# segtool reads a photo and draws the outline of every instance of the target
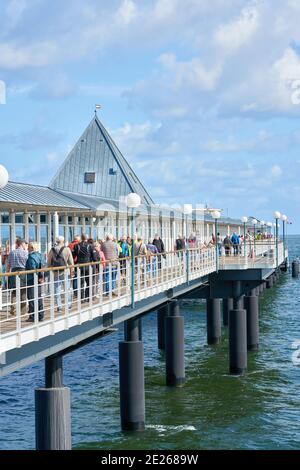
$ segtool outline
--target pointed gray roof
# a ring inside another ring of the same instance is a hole
[[[125,159],[121,152],[96,115],[94,117],[50,183],[50,188],[55,190],[100,197],[117,200],[121,196],[125,196],[132,191],[139,194],[144,204],[151,205],[154,203],[147,191]],[[85,182],[85,173],[95,173],[95,182],[91,183]]]

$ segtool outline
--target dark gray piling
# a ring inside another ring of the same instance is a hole
[[[140,340],[141,332],[141,322],[139,317],[125,322],[124,327],[125,340],[119,343],[119,372],[120,394],[120,404],[121,426],[122,430],[127,431],[142,431],[145,427],[145,398],[144,375],[144,359],[143,344]]]
[[[179,302],[175,300],[169,303],[169,316],[165,316],[166,347],[165,351],[166,357],[166,385],[171,386],[180,386],[184,384],[185,380],[184,348],[184,318],[180,314]]]
[[[223,299],[223,324],[224,326],[228,326],[228,323],[229,311],[233,309],[233,299],[231,298],[226,298],[228,299]]]
[[[157,330],[158,348],[162,350],[165,350],[165,319],[168,314],[168,304],[166,304],[159,309],[158,308],[157,315]]]
[[[220,343],[221,339],[221,318],[220,299],[207,299],[206,303],[207,307],[207,344],[216,344]]]
[[[271,275],[266,281],[266,288],[269,289],[273,287],[273,278]]]
[[[71,450],[71,422],[70,399],[70,389],[63,386],[62,356],[55,355],[45,359],[45,388],[39,388],[35,390],[35,418],[36,440],[36,450]]]
[[[245,307],[247,314],[247,350],[257,350],[259,342],[259,304],[258,297],[254,295],[250,295],[245,297]]]
[[[297,278],[299,275],[299,261],[298,259],[294,259],[292,263],[292,277]]]
[[[234,309],[229,312],[229,370],[231,374],[242,374],[246,371],[247,367],[247,334],[246,309]]]

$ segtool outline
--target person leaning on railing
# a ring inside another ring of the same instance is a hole
[[[15,243],[15,249],[10,252],[7,258],[6,266],[7,272],[16,272],[25,271],[27,258],[28,258],[28,253],[25,249],[26,244],[24,239],[17,239]],[[8,276],[8,287],[11,293],[11,302],[10,311],[11,315],[15,315],[16,311],[16,275]],[[26,314],[26,303],[27,299],[26,290],[26,275],[19,275],[20,283],[20,294],[21,310],[21,314]]]
[[[34,242],[29,242],[28,247],[28,256],[26,264],[26,271],[37,270],[42,269],[45,265],[44,257],[38,250],[38,244]],[[34,273],[29,273],[26,275],[27,281],[27,296],[29,307],[29,316],[26,322],[34,322],[35,298],[35,291],[34,284],[35,278]],[[44,280],[44,276],[43,272],[39,272],[35,275],[37,276],[38,287],[37,291],[38,295],[38,320],[41,321],[44,319],[44,309],[42,295],[42,284]]]
[[[64,243],[64,236],[60,236],[56,238],[56,243],[51,249],[48,255],[48,267],[61,268],[54,271],[54,295],[56,307],[58,312],[62,310],[61,292],[63,284],[65,283],[64,287],[67,289],[68,295],[68,305],[70,309],[72,305],[72,294],[69,288],[69,279],[67,274],[63,268],[71,267],[70,274],[72,278],[73,274],[73,257],[71,251]]]

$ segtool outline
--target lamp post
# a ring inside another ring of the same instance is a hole
[[[218,272],[219,268],[219,255],[217,239],[218,229],[218,219],[219,219],[221,215],[219,211],[213,211],[212,214],[212,216],[215,222],[215,242],[216,260],[216,272]]]
[[[263,232],[265,224],[265,221],[263,220],[260,221],[261,229],[261,240],[263,240]]]
[[[283,243],[284,251],[284,255],[285,257],[286,241],[286,223],[288,219],[288,217],[284,214],[282,214],[281,217],[281,219],[283,223]]]
[[[131,193],[127,195],[126,200],[126,206],[131,209],[131,240],[132,238],[131,247],[131,305],[133,309],[134,307],[134,302],[135,294],[134,296],[135,272],[135,263],[134,244],[135,232],[135,228],[134,209],[138,208],[139,207],[141,203],[141,199],[139,195],[135,193]]]
[[[244,215],[241,219],[241,220],[243,223],[243,227],[244,233],[243,231],[244,250],[244,256],[246,259],[246,223],[248,222],[248,218],[245,216]]]
[[[192,205],[190,204],[184,204],[183,207],[183,212],[185,216],[185,236],[186,244],[185,242],[186,260],[186,274],[187,284],[189,284],[189,255],[188,236],[188,217],[192,212]]]
[[[0,190],[3,189],[4,189],[8,182],[9,177],[8,173],[6,169],[3,165],[0,165]],[[2,310],[2,289],[0,289],[0,307]],[[2,258],[0,255],[0,268],[2,272]],[[1,213],[0,215],[1,217]]]
[[[257,219],[254,218],[252,221],[254,228],[254,258],[256,255],[256,226],[258,223]]]
[[[279,225],[278,221],[281,217],[281,213],[278,211],[274,211],[273,215],[275,219],[275,234],[276,252],[276,268],[278,268],[278,229]]]

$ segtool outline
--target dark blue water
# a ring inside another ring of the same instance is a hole
[[[143,332],[145,356],[146,412],[147,428],[144,433],[133,434],[120,432],[119,414],[118,367],[118,342],[122,337],[122,325],[118,333],[97,341],[65,357],[65,384],[71,388],[72,400],[72,435],[74,448],[116,449],[298,449],[300,445],[300,366],[292,362],[292,343],[300,339],[300,279],[292,279],[288,272],[274,288],[265,292],[260,302],[260,352],[249,354],[248,373],[242,377],[228,376],[228,350],[227,331],[223,332],[222,345],[215,347],[206,346],[205,306],[184,307],[186,347],[186,367],[187,383],[183,388],[171,389],[164,386],[164,357],[156,348],[156,316],[151,314],[143,319]],[[38,363],[0,380],[0,449],[34,449],[34,387],[43,386],[43,363]],[[300,254],[300,237],[289,237],[290,258]]]

